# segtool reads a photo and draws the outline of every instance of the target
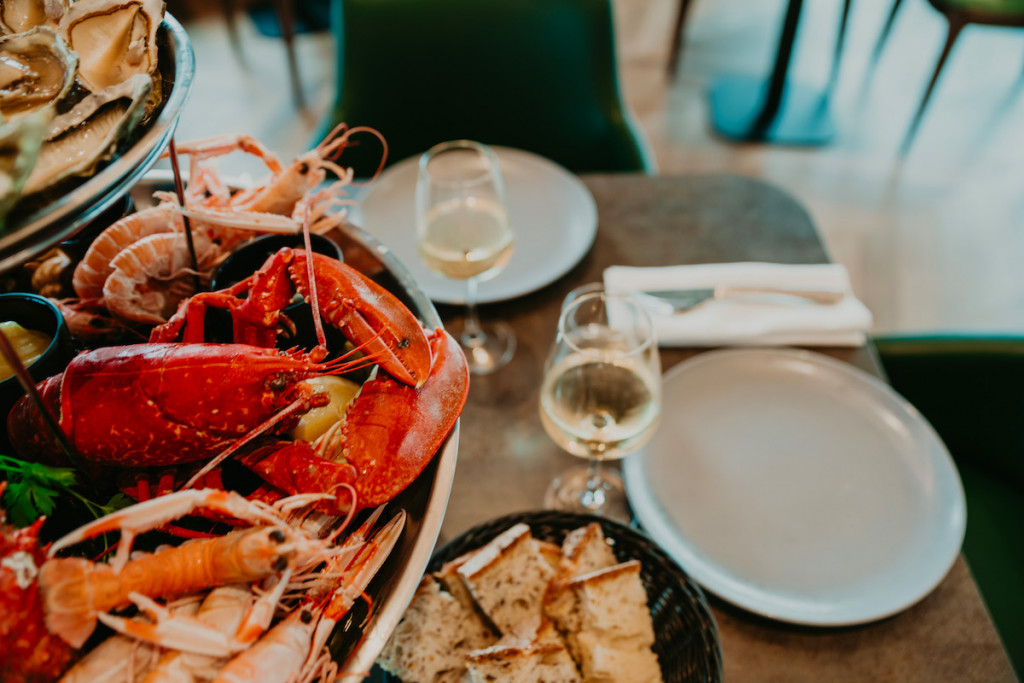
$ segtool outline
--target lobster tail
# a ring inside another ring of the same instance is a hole
[[[88,576],[93,566],[90,561],[80,558],[62,558],[45,562],[40,569],[38,581],[43,600],[46,625],[50,632],[58,636],[75,648],[81,648],[92,633],[97,623],[97,612],[93,606],[91,586],[88,581]]]

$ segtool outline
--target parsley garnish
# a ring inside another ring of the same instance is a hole
[[[56,506],[57,498],[68,495],[83,504],[97,518],[132,504],[131,499],[120,493],[116,494],[104,505],[95,502],[82,495],[73,488],[77,483],[76,473],[74,469],[55,467],[22,461],[6,455],[0,455],[0,472],[5,473],[8,483],[3,502],[14,525],[21,527],[32,523],[41,516],[52,514]]]

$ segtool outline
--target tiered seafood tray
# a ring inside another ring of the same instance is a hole
[[[393,549],[366,588],[365,596],[355,600],[339,620],[328,645],[337,671],[322,680],[360,680],[368,672],[409,602],[430,558],[446,509],[457,457],[458,425],[456,421],[433,454],[425,453],[421,461],[427,465],[407,486],[382,505],[371,505],[357,514],[339,539],[339,545],[373,510],[384,508],[377,527],[400,514],[405,518]],[[441,327],[441,322],[432,304],[391,251],[358,227],[342,221],[325,235],[340,251],[344,262],[351,265],[373,282],[394,295],[427,332]],[[168,173],[153,170],[132,190],[137,210],[146,210],[154,191],[169,190],[174,186]],[[100,466],[100,477],[122,477],[117,467]],[[117,418],[127,424],[139,419],[128,411]],[[76,525],[58,519],[61,532]],[[335,346],[339,338],[335,329],[328,345]],[[303,325],[298,313],[288,312],[299,326]],[[390,415],[389,419],[402,424],[401,415]],[[117,425],[107,425],[101,432],[112,432]],[[78,524],[89,517],[79,510]],[[321,283],[321,297],[329,295]],[[331,356],[337,355],[338,348],[330,348]],[[434,405],[420,408],[434,412]],[[319,513],[313,512],[312,517],[322,519]],[[364,475],[374,478],[372,469]],[[155,476],[162,471],[152,467]],[[63,510],[58,504],[55,516]],[[205,529],[202,519],[198,527]],[[193,395],[190,400],[201,400]]]
[[[124,196],[158,160],[168,146],[190,91],[195,71],[194,54],[185,30],[170,14],[164,14],[155,34],[156,63],[153,77],[148,84],[142,79],[137,90],[154,98],[146,107],[145,118],[132,128],[122,127],[123,135],[102,121],[102,134],[79,129],[62,135],[61,147],[53,155],[66,158],[81,156],[83,160],[63,178],[56,174],[42,183],[46,185],[29,196],[21,196],[21,191],[12,192],[14,204],[4,215],[0,211],[0,274],[40,255],[58,243],[69,238]],[[30,116],[24,124],[8,131],[0,140],[0,162],[18,167],[32,161],[32,156],[45,154],[26,139],[24,128],[33,128]],[[106,136],[109,143],[90,151],[76,147],[78,139],[91,141]],[[133,113],[130,89],[126,87],[112,97],[130,103],[125,107]],[[50,36],[50,30],[44,27],[25,32],[30,35]],[[103,103],[96,111],[105,115],[117,101]],[[6,12],[12,12],[18,2],[5,2]],[[30,159],[9,158],[24,152]],[[88,104],[87,97],[78,102]]]
[[[181,189],[167,172],[150,170],[170,141],[194,71],[191,49],[180,25],[167,15],[158,28],[163,96],[149,121],[92,170],[9,207],[0,244],[1,322],[44,331],[38,352],[22,357],[22,374],[0,381],[0,487],[4,487],[0,527],[0,681],[96,680],[85,665],[123,670],[120,680],[139,680],[172,653],[184,654],[196,680],[212,680],[222,666],[282,667],[280,680],[362,680],[408,605],[429,560],[447,506],[457,455],[459,415],[469,387],[464,358],[423,291],[389,249],[343,218],[349,172],[337,160],[354,130],[336,130],[320,147],[285,165],[256,141],[239,135],[177,146],[189,166]],[[234,151],[258,155],[267,163],[268,179],[244,189],[222,181],[203,161]],[[244,604],[255,604],[242,626],[217,635],[204,620],[204,608],[225,585],[243,586]],[[229,553],[231,567],[188,569],[203,547]],[[253,235],[269,231],[289,245],[281,248]],[[289,633],[307,641],[274,651]],[[26,384],[36,386],[37,399],[23,395]],[[23,337],[3,328],[12,345]],[[259,538],[257,553],[242,538]],[[278,187],[291,197],[282,207]]]

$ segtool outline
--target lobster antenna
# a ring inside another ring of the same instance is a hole
[[[169,142],[169,156],[174,180],[175,192],[182,207],[187,208],[185,201],[184,189],[178,159],[175,141],[173,135]],[[195,250],[190,220],[187,215],[182,214],[185,230],[185,237],[191,261],[192,268],[195,273],[194,278],[196,291],[200,291],[201,283],[199,274],[198,262]]]
[[[326,351],[327,346],[325,333],[323,327],[318,299],[316,282],[314,274],[313,262],[314,254],[311,245],[309,218],[311,198],[307,196],[304,206],[303,219],[303,240],[306,253],[306,262],[307,278],[309,282],[311,305],[315,330],[319,347]]]
[[[257,427],[251,431],[244,437],[227,448],[208,462],[183,485],[180,490],[186,490],[194,487],[196,483],[228,457],[271,429],[285,418],[295,413],[304,406],[305,399],[299,398]]]
[[[0,353],[14,371],[16,377],[35,408],[41,416],[54,437],[62,448],[70,463],[80,469],[82,468],[82,459],[65,434],[48,406],[42,399],[37,389],[36,384],[10,342],[5,332],[0,328]]]

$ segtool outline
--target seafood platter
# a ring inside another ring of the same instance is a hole
[[[177,188],[164,173],[150,172],[132,190],[134,210],[85,227],[95,238],[63,242],[6,276],[6,287],[0,346],[17,376],[1,381],[35,388],[15,401],[5,421],[0,481],[0,681],[257,680],[302,681],[363,680],[400,619],[426,567],[444,515],[456,463],[458,423],[470,383],[465,358],[427,298],[389,250],[345,219],[352,173],[341,162],[353,136],[376,132],[341,125],[316,147],[286,164],[252,137],[230,136],[177,144],[177,154],[188,162],[188,182]],[[65,331],[31,345],[32,317],[19,319],[5,297],[30,297],[55,310]],[[218,175],[216,160],[231,153],[256,155],[267,166],[267,178],[243,189]],[[28,377],[58,345],[62,333],[74,346],[60,372]]]
[[[192,85],[195,68],[193,50],[184,29],[164,8],[162,0],[41,0],[3,0],[0,4],[0,273],[31,259],[70,236],[121,198],[161,156],[171,139]]]

